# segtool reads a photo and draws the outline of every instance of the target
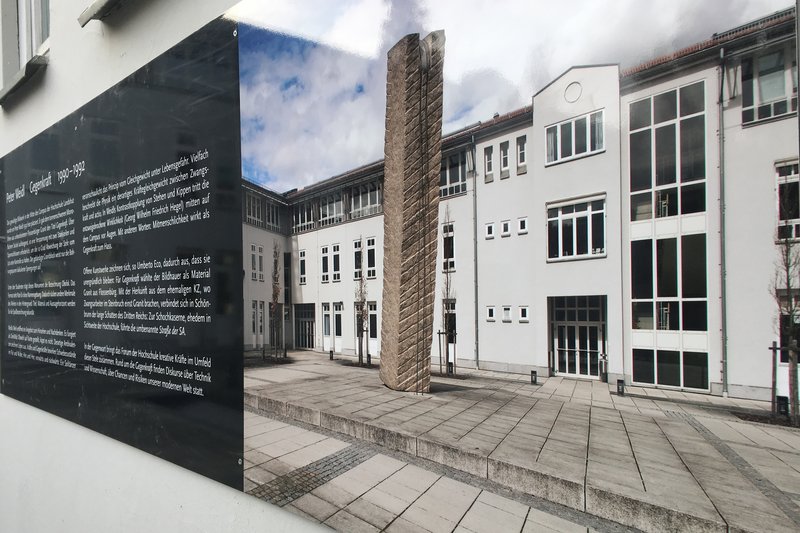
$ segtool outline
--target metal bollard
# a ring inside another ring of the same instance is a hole
[[[447,365],[447,373],[448,375],[452,375],[453,373],[453,364],[452,362],[448,362]]]
[[[617,395],[620,396],[624,396],[625,394],[625,384],[623,379],[618,379],[617,382]]]
[[[538,381],[538,372],[535,370],[531,370],[531,383],[532,385],[536,385]]]
[[[333,350],[330,350],[329,353],[329,357],[332,362],[333,360]]]

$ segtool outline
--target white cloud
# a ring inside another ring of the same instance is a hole
[[[280,191],[314,182],[382,157],[385,98],[385,60],[388,49],[405,33],[446,30],[445,64],[444,129],[445,133],[530,103],[532,94],[574,64],[620,63],[623,68],[708,38],[713,34],[788,6],[786,0],[718,0],[699,2],[692,0],[608,0],[511,1],[467,0],[373,0],[268,2],[248,0],[233,10],[231,15],[266,28],[300,36],[349,53],[344,53],[323,46],[311,49],[303,57],[256,55],[247,60],[258,61],[261,71],[251,85],[242,87],[243,124],[249,117],[265,127],[249,134],[243,142],[243,156],[272,177],[266,185]],[[295,75],[302,83],[302,90],[280,91],[280,85]]]

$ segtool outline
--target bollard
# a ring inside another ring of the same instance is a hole
[[[453,373],[453,364],[452,362],[448,362],[447,365],[447,373],[448,375],[452,375]]]
[[[625,386],[624,381],[623,379],[618,379],[617,382],[617,395],[620,396],[624,396],[625,392],[624,390]]]
[[[536,370],[531,370],[531,383],[532,385],[536,385],[538,380],[538,374]]]
[[[329,357],[332,362],[333,360],[333,350],[330,350],[329,353]]]
[[[777,399],[777,411],[779,415],[784,416],[789,416],[789,398],[786,396],[777,396],[776,401]]]
[[[371,355],[368,351],[367,354],[367,366],[371,366]]]

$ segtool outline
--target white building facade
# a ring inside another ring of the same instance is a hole
[[[770,343],[780,340],[780,316],[774,292],[779,236],[800,237],[800,191],[793,9],[714,36],[710,40],[621,73],[617,65],[574,66],[533,96],[532,105],[444,136],[440,190],[440,222],[432,364],[436,367],[442,353],[462,367],[590,379],[622,380],[630,384],[767,400],[771,389]],[[280,196],[245,182],[245,189],[276,209],[275,226],[245,218],[245,310],[245,329],[254,348],[272,342],[258,291],[270,287],[273,245],[282,253],[281,274],[284,336],[275,341],[291,347],[348,355],[358,354],[359,300],[366,302],[369,317],[363,328],[366,352],[379,359],[383,253],[382,162],[377,162]],[[788,390],[786,354],[778,370],[779,392]],[[355,296],[363,276],[367,296]],[[261,247],[266,281],[261,282]]]

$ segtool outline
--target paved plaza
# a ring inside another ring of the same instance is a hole
[[[537,522],[540,511],[520,503],[515,496],[540,498],[576,510],[578,519],[548,526],[555,530],[608,529],[607,521],[587,526],[581,513],[644,530],[751,531],[797,531],[800,527],[800,431],[742,421],[729,410],[765,411],[768,403],[658,390],[627,388],[634,396],[616,396],[607,383],[550,378],[535,386],[524,376],[517,378],[481,371],[464,372],[466,379],[433,378],[431,395],[394,392],[381,385],[376,371],[330,362],[325,355],[308,352],[290,353],[294,364],[248,369],[245,375],[245,405],[254,412],[246,414],[246,475],[249,492],[338,529],[355,531],[356,518],[376,529],[418,531],[501,531],[542,530]],[[395,496],[403,490],[384,491],[380,483],[399,484],[397,477],[414,480],[420,493],[401,513],[400,504],[378,503],[379,491]],[[467,476],[458,482],[453,476],[405,474],[415,459],[445,466]],[[448,515],[439,524],[420,510],[432,513],[426,491],[447,496]],[[299,450],[266,436],[273,431],[304,432]],[[511,491],[505,496],[477,488],[471,480],[480,480]],[[369,507],[359,498],[389,513],[380,521],[361,509]],[[331,501],[336,495],[349,494],[353,500]],[[393,458],[376,450],[396,453]]]

